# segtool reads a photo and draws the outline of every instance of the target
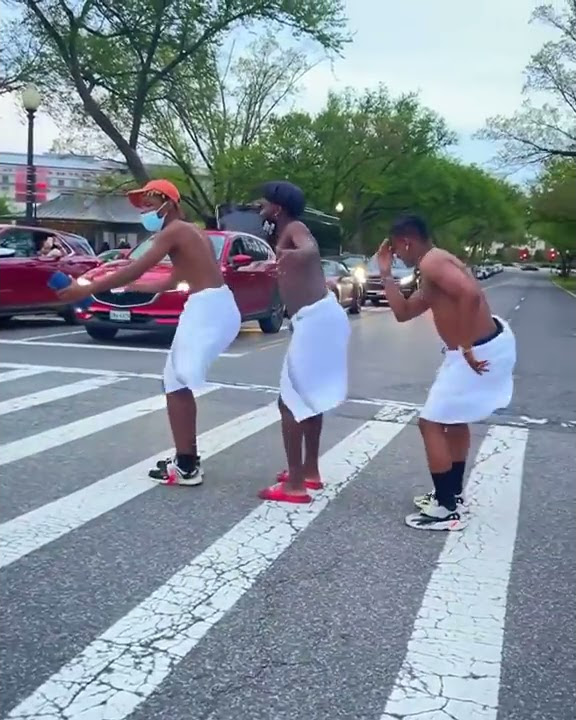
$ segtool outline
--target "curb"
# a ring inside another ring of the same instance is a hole
[[[576,293],[573,292],[563,287],[559,284],[553,279],[552,278],[552,282],[554,286],[563,291],[571,296],[576,299]]]

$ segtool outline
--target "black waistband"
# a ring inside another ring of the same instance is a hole
[[[496,330],[492,333],[485,337],[480,339],[473,343],[474,347],[480,346],[486,344],[494,339],[503,332],[504,328],[501,322],[497,317],[493,317],[494,322],[496,326]]]

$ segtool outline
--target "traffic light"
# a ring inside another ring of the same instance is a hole
[[[550,248],[548,252],[548,256],[550,261],[554,261],[557,259],[558,255],[557,251],[553,248]]]
[[[524,248],[519,250],[519,259],[522,261],[528,260],[530,256],[528,249]]]

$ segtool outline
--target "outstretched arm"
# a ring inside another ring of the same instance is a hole
[[[134,291],[148,293],[161,293],[176,289],[179,281],[174,269],[169,276],[155,282],[141,283],[137,281],[129,285],[127,289]]]

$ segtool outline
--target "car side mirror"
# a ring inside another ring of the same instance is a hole
[[[5,258],[12,257],[14,256],[16,252],[14,248],[10,248],[0,247],[0,258]]]
[[[230,263],[233,267],[237,268],[246,266],[252,263],[252,259],[249,255],[243,254],[238,254],[230,257]]]

